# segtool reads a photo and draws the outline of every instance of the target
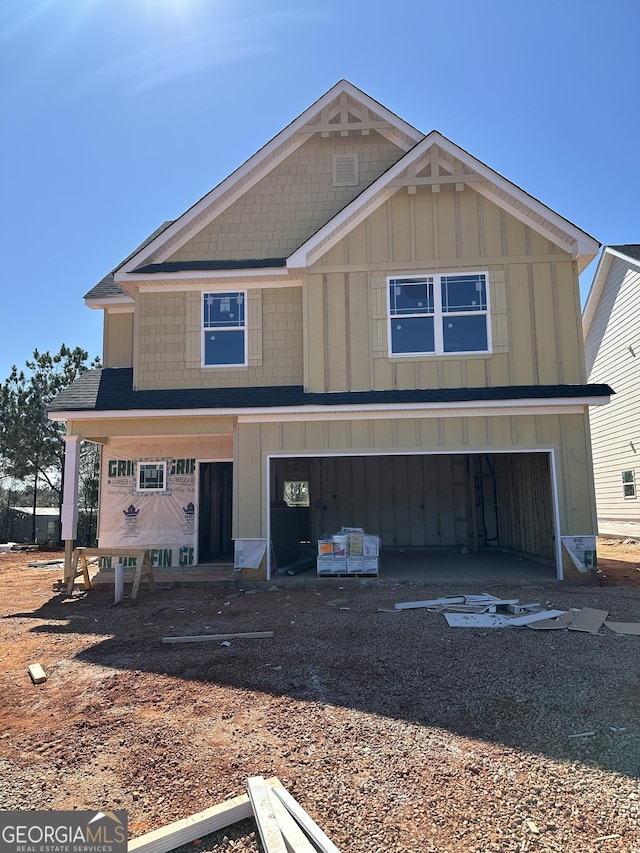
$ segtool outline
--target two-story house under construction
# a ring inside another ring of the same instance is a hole
[[[577,276],[598,253],[597,241],[436,131],[424,135],[351,84],[342,80],[180,218],[165,224],[85,296],[87,306],[104,311],[104,368],[86,373],[54,401],[49,415],[68,424],[63,537],[73,540],[79,440],[102,445],[99,545],[149,547],[158,565],[189,566],[231,556],[233,539],[263,539],[275,546],[267,551],[266,577],[296,556],[300,541],[313,541],[346,525],[380,536],[383,549],[508,549],[549,562],[560,578],[572,571],[562,552],[561,537],[593,534],[597,528],[587,407],[609,402],[609,386],[587,385]]]

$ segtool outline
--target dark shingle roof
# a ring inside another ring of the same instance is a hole
[[[114,281],[114,273],[137,253],[147,245],[173,223],[173,219],[165,222],[150,235],[132,252],[124,259],[109,273],[85,295],[85,299],[91,299],[126,295],[125,291]]]
[[[547,385],[470,388],[313,393],[305,393],[302,386],[281,386],[226,388],[151,390],[132,391],[132,368],[112,368],[86,371],[70,386],[59,394],[48,407],[50,412],[115,411],[185,409],[250,409],[274,407],[330,406],[347,405],[382,405],[509,400],[575,398],[587,396],[607,396],[614,393],[608,385]]]
[[[640,244],[625,244],[621,245],[613,245],[609,247],[613,250],[625,255],[635,260],[640,261]]]
[[[135,273],[154,273],[188,271],[216,271],[271,268],[284,268],[286,264],[286,258],[267,258],[265,259],[230,260],[209,260],[166,262],[155,264],[150,264],[136,268]]]

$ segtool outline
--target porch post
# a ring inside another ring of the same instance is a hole
[[[65,445],[63,499],[61,518],[62,526],[61,536],[65,543],[64,581],[68,582],[71,572],[71,561],[74,541],[77,535],[80,453],[80,435],[75,435],[64,435]]]

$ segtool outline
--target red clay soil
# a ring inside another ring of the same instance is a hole
[[[602,540],[598,547],[600,572],[595,584],[451,589],[394,585],[366,588],[277,589],[277,580],[260,592],[174,585],[150,592],[144,583],[136,600],[114,605],[112,586],[66,596],[52,591],[61,569],[27,567],[28,561],[60,558],[60,553],[0,553],[0,809],[126,809],[132,838],[244,792],[247,776],[277,776],[344,853],[442,853],[502,851],[556,851],[560,853],[639,853],[640,844],[640,636],[619,635],[603,625],[597,635],[565,631],[449,628],[443,615],[420,610],[394,611],[394,602],[485,591],[562,608],[603,608],[614,622],[640,622],[640,545]],[[189,847],[192,851],[262,851],[254,823],[247,821]],[[273,630],[272,638],[163,645],[161,637]],[[44,684],[32,685],[26,668],[40,662],[48,677]]]

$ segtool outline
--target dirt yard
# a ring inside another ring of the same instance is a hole
[[[619,635],[603,625],[597,635],[563,630],[449,628],[443,616],[423,609],[387,612],[395,603],[458,593],[485,592],[565,609],[591,607],[609,611],[611,621],[640,623],[640,546],[599,542],[600,575],[594,585],[472,588],[397,586],[340,589],[334,585],[304,590],[278,588],[277,579],[261,592],[179,586],[150,592],[144,583],[136,600],[113,605],[113,587],[100,587],[68,597],[51,591],[61,570],[27,568],[27,562],[60,554],[0,554],[0,780],[0,809],[127,809],[132,838],[244,792],[247,776],[277,776],[344,853],[486,853],[490,851],[556,851],[564,853],[638,853],[640,849],[640,636]],[[253,822],[245,821],[181,849],[185,851],[263,851]],[[161,644],[162,636],[273,630],[274,637],[193,644]],[[32,685],[26,667],[39,662],[49,678],[42,685]]]

